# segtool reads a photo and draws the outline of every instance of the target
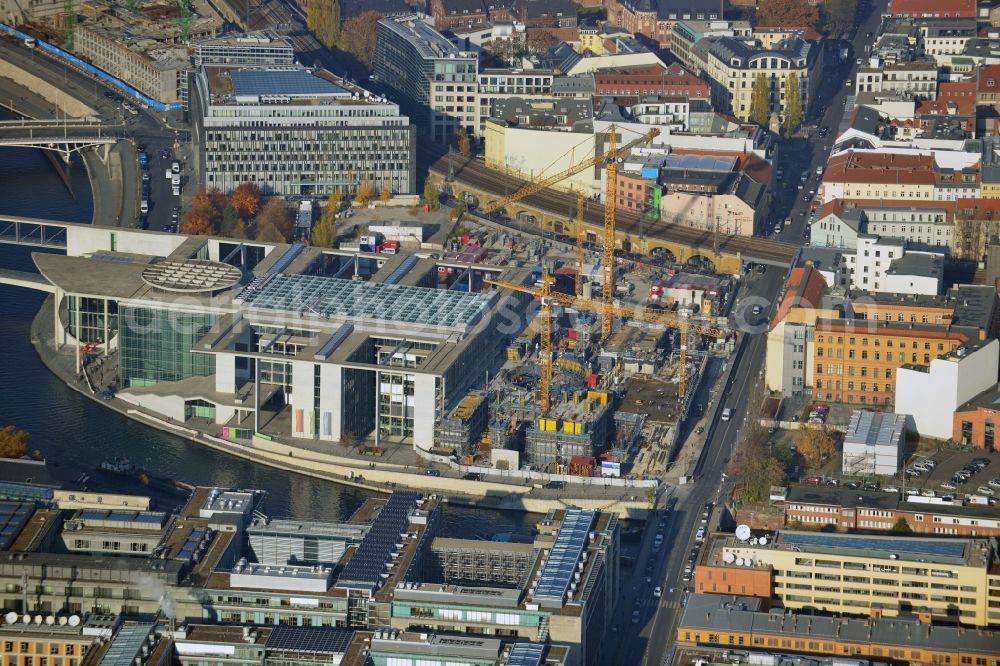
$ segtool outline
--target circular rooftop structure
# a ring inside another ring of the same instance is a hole
[[[143,270],[142,279],[149,285],[155,288],[171,292],[192,293],[214,292],[226,289],[238,284],[242,277],[240,269],[224,263],[206,260],[189,259],[184,261],[165,260],[151,265]]]

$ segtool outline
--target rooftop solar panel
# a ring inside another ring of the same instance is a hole
[[[665,157],[665,164],[666,168],[695,170],[700,171],[731,171],[735,168],[736,158],[727,156],[672,154]]]
[[[261,69],[257,70],[236,70],[231,72],[233,94],[238,97],[251,96],[282,96],[303,97],[326,96],[351,96],[348,91],[323,78],[316,76],[307,69]]]
[[[118,630],[106,652],[99,662],[100,666],[134,666],[135,661],[147,639],[153,630],[153,624],[142,624],[126,623]]]
[[[565,596],[586,542],[587,536],[596,514],[593,510],[586,510],[573,507],[567,509],[563,520],[542,571],[534,596],[536,600],[562,605]]]
[[[353,639],[354,631],[335,627],[304,627],[281,625],[277,625],[271,628],[271,632],[266,641],[267,650],[288,650],[302,653],[325,654],[344,654]]]
[[[885,538],[858,536],[844,536],[798,533],[781,533],[781,539],[784,544],[791,545],[847,549],[861,551],[882,551],[950,557],[963,557],[965,550],[965,543],[956,541],[898,538]]]
[[[5,503],[2,505],[7,513],[0,515],[0,550],[5,550],[12,545],[21,531],[27,523],[31,515],[22,504]]]
[[[542,663],[544,655],[544,646],[536,643],[517,643],[512,646],[506,662],[506,666],[538,666]]]
[[[308,275],[293,275],[278,273],[256,290],[241,293],[238,298],[247,307],[276,311],[305,313],[311,312],[322,317],[340,317],[452,328],[465,329],[475,323],[488,307],[488,299],[482,295],[420,287],[403,286]]]
[[[337,587],[352,587],[370,590],[374,590],[399,539],[399,535],[407,530],[409,514],[420,497],[418,493],[406,491],[396,491],[389,498],[373,522],[371,528],[361,542],[356,551],[342,571],[337,582]]]

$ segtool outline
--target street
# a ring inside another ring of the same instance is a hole
[[[766,343],[765,328],[754,326],[737,357],[730,361],[736,365],[716,403],[709,403],[708,397],[698,397],[716,417],[707,429],[704,455],[693,486],[678,488],[676,503],[666,521],[663,550],[651,553],[657,521],[650,519],[633,571],[622,579],[622,593],[615,616],[616,622],[601,663],[654,665],[666,661],[686,599],[685,587],[694,583],[681,580],[705,503],[725,496],[723,473],[740,438],[747,415],[748,398],[762,374]],[[868,6],[861,25],[852,33],[850,60],[842,64],[834,60],[842,42],[831,42],[828,66],[816,98],[821,102],[812,108],[807,121],[830,130],[822,140],[814,133],[810,139],[794,139],[781,148],[777,165],[787,174],[785,189],[775,192],[775,218],[792,218],[777,237],[792,243],[805,243],[803,232],[808,223],[810,202],[803,199],[803,192],[817,189],[822,177],[817,175],[816,166],[825,166],[845,113],[845,99],[853,94],[857,54],[864,54],[868,32],[877,33],[885,1]],[[772,267],[768,272],[746,281],[733,319],[755,322],[745,311],[755,304],[762,306],[761,320],[769,320],[786,274]],[[716,418],[723,408],[732,408],[732,418],[726,422]],[[652,558],[654,575],[649,583],[645,579],[645,567]],[[796,188],[801,173],[810,174],[801,191]],[[634,608],[640,608],[639,623],[630,622]],[[662,598],[653,597],[653,587],[662,587]],[[844,82],[849,77],[853,80],[849,87]]]
[[[172,207],[180,205],[180,197],[173,196],[170,184],[165,177],[165,169],[169,168],[173,158],[161,160],[158,153],[165,147],[174,148],[175,131],[164,125],[162,114],[158,118],[154,110],[144,110],[136,106],[139,114],[133,115],[125,110],[120,102],[105,95],[110,89],[96,79],[46,55],[41,50],[25,48],[20,41],[0,39],[0,58],[40,77],[70,94],[98,111],[102,119],[118,124],[124,123],[123,137],[134,146],[145,145],[150,156],[150,210],[146,228],[161,230],[171,223]],[[123,190],[122,220],[116,221],[123,226],[129,226],[139,219],[141,195],[141,172],[134,149],[123,152],[122,166]],[[182,173],[182,185],[193,188],[190,172]],[[115,214],[111,211],[104,211],[105,223],[115,224]],[[54,108],[50,116],[57,117]]]

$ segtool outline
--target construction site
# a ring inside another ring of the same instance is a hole
[[[734,278],[684,271],[685,267],[660,263],[642,263],[617,256],[611,239],[599,250],[588,248],[579,224],[575,247],[557,243],[519,245],[516,237],[483,231],[476,235],[476,263],[488,261],[494,241],[507,266],[523,268],[505,271],[506,280],[484,276],[467,287],[478,291],[503,290],[529,297],[523,328],[507,347],[503,367],[439,421],[435,441],[440,453],[454,452],[470,467],[544,472],[563,475],[647,478],[660,475],[666,469],[679,432],[678,425],[695,406],[690,403],[709,355],[727,355],[736,339],[724,316],[736,291]],[[615,156],[655,136],[653,132],[639,139],[579,164],[571,172],[602,163],[609,170],[606,183],[614,183]],[[565,171],[526,187],[477,211],[486,215],[567,176]],[[606,208],[606,239],[614,238],[614,207]],[[452,254],[473,251],[462,247],[452,247]]]

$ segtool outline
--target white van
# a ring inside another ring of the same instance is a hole
[[[180,172],[180,166],[178,161],[173,161],[171,167],[171,171],[175,174],[179,174]]]
[[[140,210],[142,214],[145,214],[149,212],[149,208],[148,201],[144,199],[144,200],[141,201]]]
[[[172,186],[177,187],[179,187],[181,183],[180,175],[178,174],[173,174],[171,180]]]
[[[729,421],[732,416],[732,408],[725,408],[722,413],[721,418],[722,421]]]

